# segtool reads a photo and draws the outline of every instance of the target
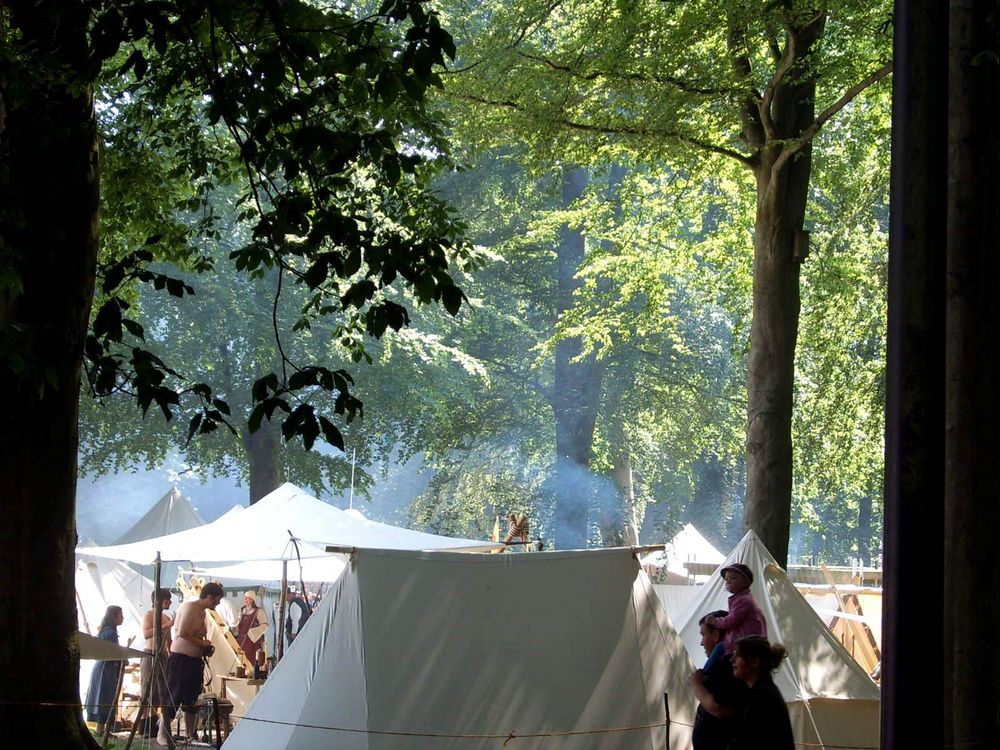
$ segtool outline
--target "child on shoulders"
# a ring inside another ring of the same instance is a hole
[[[750,588],[753,581],[753,574],[747,565],[737,563],[723,567],[720,573],[730,594],[728,602],[729,610],[725,617],[707,617],[705,623],[726,633],[723,643],[725,653],[729,655],[733,654],[735,642],[744,637],[752,635],[767,637],[767,627],[762,611],[751,593]]]

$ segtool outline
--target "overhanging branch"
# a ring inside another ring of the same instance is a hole
[[[893,65],[890,61],[882,67],[860,81],[849,89],[833,104],[818,115],[810,126],[798,137],[788,143],[772,166],[772,174],[776,175],[790,159],[812,141],[826,122],[864,91],[892,73]]]
[[[517,51],[519,56],[530,61],[535,62],[555,71],[562,72],[585,81],[591,81],[602,78],[640,83],[654,83],[671,86],[688,93],[706,96],[726,96],[732,92],[728,90],[695,85],[683,79],[671,76],[649,75],[634,73],[617,74],[606,71],[594,71],[587,73],[583,73],[576,70],[571,66],[559,64],[543,56],[521,51]]]
[[[731,158],[750,168],[754,166],[753,158],[738,151],[691,136],[677,131],[639,127],[626,125],[598,125],[578,122],[565,118],[556,118],[555,122],[566,129],[604,135],[625,135],[651,139],[674,140],[702,150]],[[524,107],[517,102],[510,100],[498,100],[472,95],[455,95],[460,99],[489,106],[505,108],[524,113]]]

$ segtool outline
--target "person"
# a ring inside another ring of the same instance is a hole
[[[727,612],[720,610],[704,616],[699,621],[702,646],[709,660],[705,668],[694,671],[689,681],[699,701],[692,736],[693,750],[725,750],[735,736],[738,726],[738,717],[746,703],[747,686],[735,677],[729,656],[724,653],[723,640],[724,632],[708,624],[708,618],[724,618]]]
[[[216,608],[216,612],[229,630],[232,630],[237,627],[238,621],[235,609],[229,599],[224,597]],[[221,585],[221,581],[213,578],[213,582]]]
[[[148,705],[140,722],[147,722],[148,726],[144,727],[144,736],[156,736],[156,708],[168,702],[166,675],[167,663],[171,642],[171,628],[174,621],[167,611],[172,603],[172,595],[169,589],[159,588],[151,593],[152,608],[145,613],[142,624],[146,655],[140,661],[141,695],[148,696]],[[161,642],[154,668],[155,638],[155,621],[157,602],[161,610]]]
[[[741,638],[752,635],[767,637],[767,626],[763,613],[753,596],[750,587],[754,579],[753,573],[745,564],[737,563],[723,567],[720,573],[730,594],[728,601],[729,611],[724,617],[709,617],[706,621],[710,626],[725,632],[723,643],[725,653],[731,655],[734,649],[735,642]],[[706,668],[711,665],[707,663]]]
[[[120,660],[98,662],[92,673],[87,695],[87,710],[88,720],[96,723],[97,733],[103,735],[107,722],[115,717],[118,697],[117,692],[123,664]],[[119,605],[109,605],[98,629],[97,637],[118,644],[119,640],[117,628],[124,622],[123,610]]]
[[[202,659],[214,653],[214,648],[207,636],[206,611],[216,608],[226,593],[221,585],[213,581],[203,585],[198,599],[184,602],[179,608],[174,623],[174,636],[170,649],[167,668],[167,685],[170,697],[169,704],[164,706],[157,738],[158,744],[173,747],[169,726],[179,707],[184,713],[186,738],[194,739],[197,715],[194,705],[201,692],[204,669]]]
[[[787,706],[783,697],[772,679],[772,673],[786,656],[786,649],[780,644],[772,644],[764,637],[754,635],[741,638],[736,642],[732,659],[734,676],[749,687],[746,704],[738,725],[735,737],[729,750],[794,750],[795,746]]]
[[[302,599],[294,588],[289,587],[286,591],[286,597],[287,609],[285,621],[285,629],[286,639],[289,646],[301,631],[311,614],[311,612],[305,600]]]
[[[267,618],[263,609],[257,605],[255,592],[249,590],[244,592],[244,604],[240,611],[240,616],[237,628],[237,642],[252,666],[257,664],[257,651],[263,647],[265,634],[268,628]]]

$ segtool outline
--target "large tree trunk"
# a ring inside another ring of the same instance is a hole
[[[279,428],[264,419],[256,432],[251,432],[244,425],[241,435],[247,456],[250,476],[250,504],[253,504],[282,484],[284,479]]]
[[[793,158],[781,160],[783,141],[797,137],[814,122],[815,81],[791,68],[776,88],[768,114],[774,132],[762,139],[759,122],[747,141],[761,140],[754,166],[757,188],[757,206],[754,238],[753,303],[748,372],[747,471],[745,526],[754,529],[781,566],[786,564],[789,538],[792,482],[792,444],[791,435],[795,352],[800,308],[799,271],[806,245],[802,232],[811,168],[811,147],[806,143]],[[806,27],[795,30],[795,57],[800,64],[823,34],[824,20],[821,16]]]
[[[613,458],[613,477],[617,494],[599,506],[601,511],[598,521],[603,546],[638,545],[638,523],[636,512],[632,465],[631,461],[630,440],[623,413],[623,399],[625,387],[631,387],[631,379],[611,378],[607,389],[605,410],[606,414],[607,436]]]
[[[575,362],[582,350],[582,343],[577,337],[559,340],[556,347],[553,390],[551,401],[555,422],[556,444],[556,459],[551,487],[555,500],[554,526],[555,544],[560,549],[586,548],[588,538],[588,513],[594,489],[589,467],[601,385],[601,367],[593,354]],[[558,311],[561,315],[573,305],[573,294],[580,282],[575,277],[585,258],[585,241],[583,233],[577,229],[566,226],[561,231],[558,252]],[[584,169],[565,168],[562,177],[562,206],[570,206],[587,188],[588,172]]]
[[[1000,596],[997,592],[1000,568],[997,540],[1000,535],[1000,459],[998,443],[1000,369],[997,355],[1000,233],[1000,139],[996,131],[1000,108],[1000,76],[998,72],[1000,5],[996,0],[965,0],[951,3],[949,28],[947,250],[944,469],[944,559],[946,568],[944,586],[944,745],[960,747],[1000,741],[1000,650],[994,640],[985,647],[981,624],[1000,622]]]
[[[944,422],[944,309],[945,249],[944,191],[947,175],[947,4],[934,0],[901,0],[894,16],[894,55],[891,195],[888,292],[886,426],[882,704],[882,747],[891,750],[918,747],[941,747],[946,744],[942,729],[943,682],[954,667],[938,657],[943,644],[942,616],[928,612],[928,600],[943,602],[942,525]],[[963,679],[978,671],[978,660],[962,667]],[[977,606],[959,616],[981,623]]]
[[[93,294],[98,240],[98,144],[91,91],[87,83],[72,80],[73,71],[82,69],[86,48],[87,8],[70,2],[56,10],[48,4],[9,3],[15,27],[23,32],[22,50],[35,52],[35,76],[16,82],[0,81],[3,91],[0,125],[0,219],[4,233],[0,259],[8,273],[0,298],[0,325],[3,349],[0,388],[5,400],[4,426],[0,433],[0,481],[3,517],[0,532],[0,722],[8,739],[46,748],[97,747],[81,720],[78,680],[79,670],[74,573],[77,424],[83,346]],[[17,371],[18,357],[26,369]]]

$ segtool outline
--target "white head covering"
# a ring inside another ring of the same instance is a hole
[[[252,599],[255,605],[257,604],[256,600],[256,596],[255,592],[251,590],[248,590],[244,592],[244,597],[248,597]]]

